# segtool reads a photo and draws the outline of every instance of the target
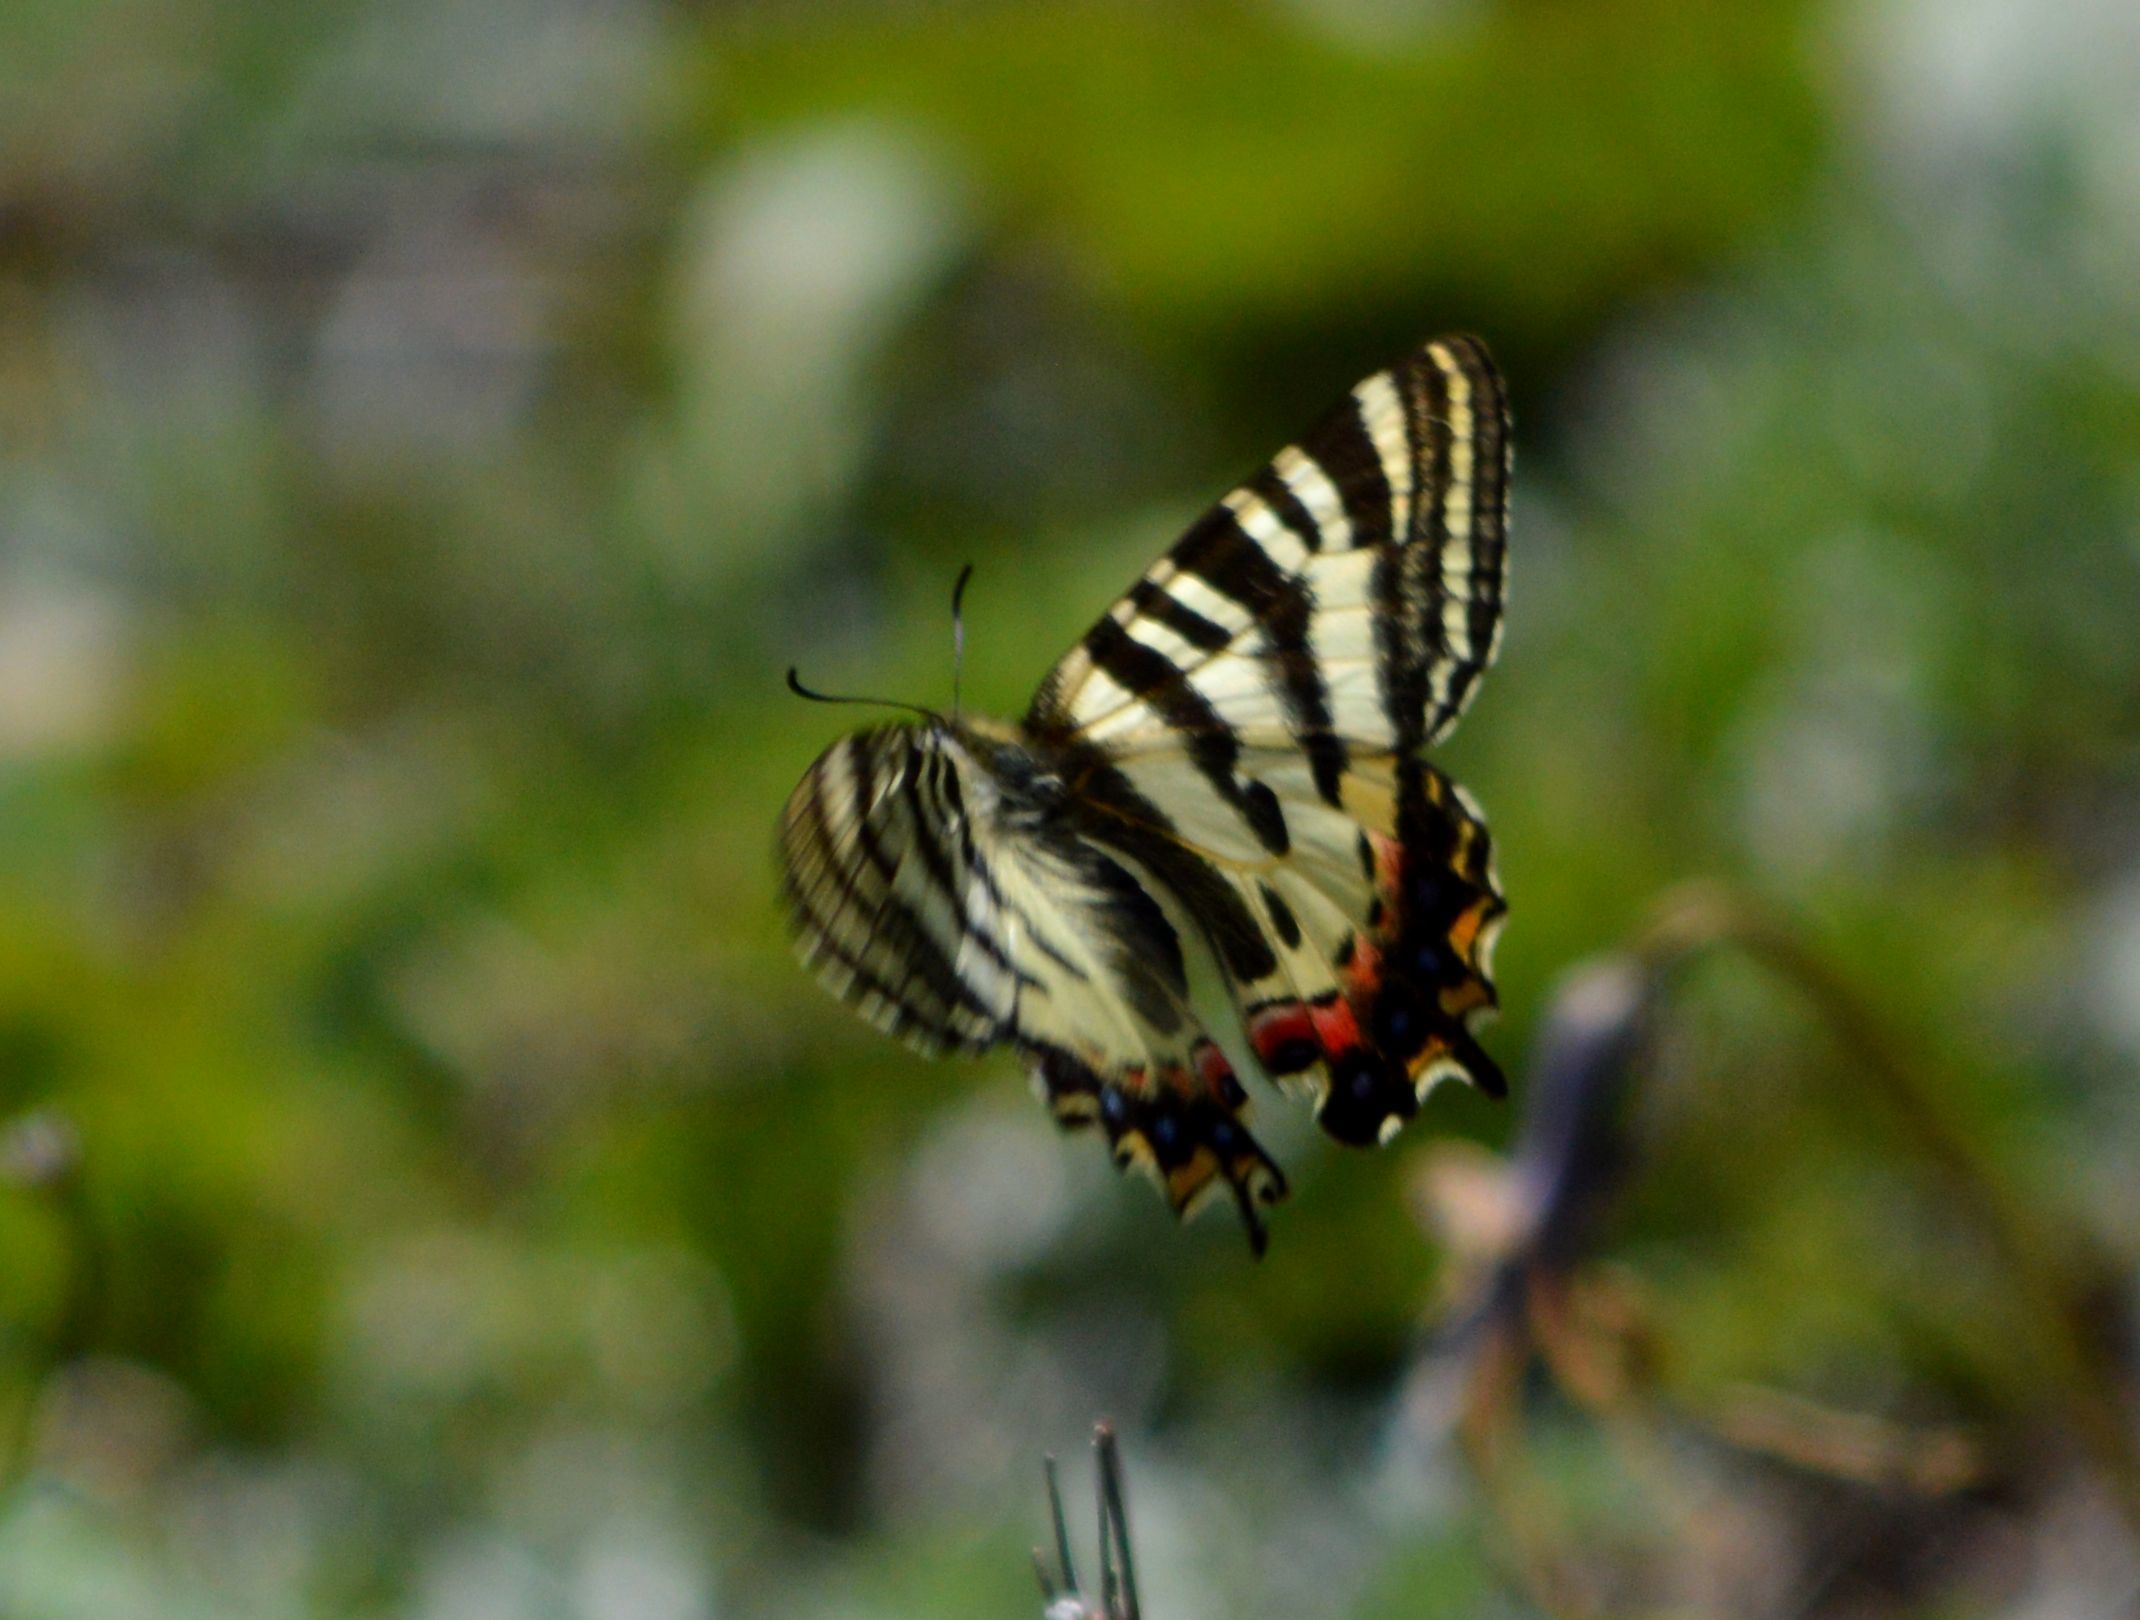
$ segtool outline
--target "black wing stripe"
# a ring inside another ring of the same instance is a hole
[[[852,954],[903,960],[908,970],[896,990],[903,1001],[911,980],[918,978],[948,1019],[962,1012],[990,1030],[999,1022],[993,1012],[981,1003],[926,925],[887,879],[869,920],[848,948]],[[810,798],[821,866],[839,890],[848,907],[858,911],[869,903],[849,874],[832,837],[832,820],[822,771],[812,771]],[[846,739],[845,766],[851,776],[855,834],[860,840],[869,833],[868,811],[876,796],[867,754],[859,738]]]
[[[1237,565],[1238,586],[1264,599],[1259,619],[1260,649],[1266,661],[1266,676],[1287,720],[1289,730],[1309,758],[1318,791],[1332,805],[1339,803],[1340,782],[1350,757],[1343,741],[1335,734],[1326,685],[1309,639],[1315,606],[1313,595],[1303,577],[1280,570],[1251,540],[1249,547],[1261,561]]]
[[[831,888],[835,911],[828,917],[792,865],[786,879],[787,894],[809,957],[830,956],[850,977],[841,994],[850,1001],[873,995],[881,1001],[893,1033],[904,1036],[922,1030],[934,1046],[963,1043],[959,1034],[944,1017],[924,1008],[876,971],[867,958],[867,943],[859,950],[848,944],[844,920],[865,905],[840,864],[823,859],[831,844],[817,783],[813,780],[797,811],[796,821],[803,831],[802,850],[814,856],[823,880],[817,888]]]
[[[1128,597],[1138,614],[1163,625],[1189,644],[1205,652],[1213,652],[1228,646],[1233,633],[1177,600],[1161,585],[1148,578],[1139,580]]]
[[[1333,411],[1306,437],[1299,449],[1316,463],[1336,490],[1344,506],[1355,548],[1389,542],[1396,534],[1393,496],[1380,453],[1364,420],[1358,400],[1351,399]]]
[[[1336,804],[1349,754],[1342,740],[1335,735],[1325,682],[1309,639],[1315,600],[1302,574],[1282,569],[1265,548],[1242,527],[1240,516],[1229,505],[1220,505],[1178,544],[1173,554],[1176,566],[1244,607],[1259,626],[1259,638],[1270,685],[1288,721],[1288,728],[1309,756],[1318,790],[1329,803]],[[1279,847],[1265,838],[1266,848]]]
[[[1095,851],[1080,851],[1078,863],[1091,890],[1105,897],[1097,909],[1117,983],[1142,1018],[1161,1034],[1174,1035],[1185,1026],[1186,967],[1178,936],[1157,900],[1121,863]]]
[[[1402,390],[1407,433],[1413,447],[1416,497],[1407,545],[1386,557],[1387,579],[1378,567],[1377,586],[1388,590],[1376,598],[1388,617],[1378,628],[1378,641],[1384,656],[1391,717],[1401,749],[1418,748],[1440,723],[1440,708],[1431,722],[1425,710],[1434,696],[1431,664],[1440,640],[1448,588],[1444,570],[1449,539],[1448,502],[1451,468],[1447,380],[1438,366],[1423,357],[1407,367]]]
[[[1089,982],[1090,974],[1058,946],[1023,907],[1015,903],[1004,893],[996,875],[976,845],[955,769],[947,769],[942,776],[945,804],[957,830],[960,860],[984,895],[994,913],[1010,920],[1021,942],[1032,946],[1069,976],[1080,982]]]
[[[1448,536],[1447,506],[1450,472],[1447,379],[1438,365],[1422,363],[1409,367],[1402,392],[1405,428],[1415,475],[1415,499],[1407,539],[1433,552],[1438,574],[1439,553]]]
[[[1394,547],[1381,553],[1375,561],[1369,590],[1374,608],[1372,630],[1377,653],[1377,674],[1384,717],[1399,753],[1417,749],[1422,739],[1425,682],[1408,605],[1412,592],[1406,581],[1408,553]]]
[[[1174,566],[1181,572],[1194,575],[1205,584],[1240,605],[1254,619],[1259,619],[1283,598],[1291,578],[1242,526],[1238,515],[1224,503],[1208,512],[1183,536],[1170,553]]]
[[[787,888],[789,902],[805,936],[809,954],[830,956],[849,975],[850,983],[842,993],[843,999],[854,1000],[871,995],[883,1002],[889,1015],[891,1033],[904,1037],[918,1030],[926,1032],[935,1045],[967,1045],[966,1039],[941,1019],[925,1015],[902,991],[897,991],[877,976],[867,964],[841,943],[799,884],[790,881]]]
[[[958,1005],[902,946],[915,928],[887,884],[865,891],[854,868],[841,855],[824,782],[834,755],[828,755],[824,768],[812,771],[805,806],[805,830],[812,842],[806,846],[834,902],[829,912],[812,904],[806,912],[827,950],[853,971],[869,971],[869,988],[905,1009],[945,1039],[957,1039],[953,1015]]]
[[[1452,550],[1469,546],[1472,524],[1471,489],[1458,489],[1459,437],[1452,398],[1452,378],[1459,389],[1466,384],[1460,367],[1446,366],[1432,348],[1413,369],[1427,454],[1428,503],[1413,569],[1417,624],[1414,635],[1424,672],[1422,740],[1437,735],[1458,707],[1466,668],[1472,661],[1469,608],[1463,607],[1466,647],[1452,645],[1449,634],[1449,608],[1452,596],[1452,561],[1462,563],[1463,597],[1475,597],[1475,574]]]
[[[1506,402],[1497,374],[1475,341],[1455,337],[1431,345],[1414,369],[1418,404],[1409,414],[1428,440],[1431,499],[1425,504],[1429,522],[1416,577],[1421,654],[1434,660],[1427,698],[1432,706],[1422,730],[1427,741],[1439,736],[1463,709],[1494,652],[1502,612],[1508,449]]]
[[[1507,491],[1510,467],[1510,445],[1506,397],[1498,374],[1475,343],[1467,339],[1448,343],[1469,385],[1474,449],[1471,494],[1469,623],[1472,658],[1452,702],[1460,710],[1494,651],[1501,619],[1505,572]]]
[[[1238,736],[1201,692],[1185,678],[1180,668],[1163,654],[1135,639],[1110,616],[1094,627],[1085,644],[1096,665],[1116,684],[1151,706],[1180,737],[1185,751],[1215,790],[1239,814],[1267,849],[1281,854],[1288,846],[1282,820],[1276,825],[1237,775],[1240,747]],[[1260,557],[1260,550],[1241,536],[1242,549]]]
[[[1197,732],[1217,723],[1217,718],[1197,693],[1182,688],[1180,667],[1159,650],[1136,639],[1113,616],[1107,616],[1087,634],[1084,644],[1096,667],[1126,693],[1159,709],[1170,725],[1185,732]]]
[[[1265,464],[1244,486],[1268,506],[1281,523],[1297,537],[1309,553],[1321,550],[1323,538],[1321,529],[1291,487],[1272,464]]]
[[[1158,805],[1141,793],[1096,744],[1073,743],[1065,754],[1066,777],[1077,785],[1071,806],[1079,831],[1094,841],[1118,850],[1178,896],[1191,916],[1204,928],[1227,972],[1238,982],[1254,982],[1276,972],[1277,962],[1258,922],[1243,902],[1236,887],[1177,837],[1173,822]]]
[[[910,824],[911,842],[930,881],[949,907],[962,932],[962,942],[971,941],[1005,977],[1018,986],[1030,987],[1038,982],[1016,965],[1010,953],[968,903],[965,885],[954,870],[951,857],[940,840],[940,833],[949,823],[950,813],[943,799],[943,786],[954,770],[947,755],[910,743],[907,764],[899,789]]]

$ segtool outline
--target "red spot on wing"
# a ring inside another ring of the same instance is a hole
[[[1382,979],[1382,950],[1368,935],[1356,935],[1351,954],[1344,971],[1348,994],[1356,999],[1372,996]]]
[[[1374,865],[1373,883],[1378,892],[1392,896],[1398,892],[1406,858],[1402,845],[1394,838],[1382,833],[1370,833],[1368,837]]]
[[[1351,1004],[1340,998],[1332,998],[1328,1001],[1312,1004],[1309,1010],[1317,1041],[1326,1054],[1334,1055],[1348,1050],[1362,1043],[1360,1028]]]
[[[1271,1004],[1252,1015],[1249,1026],[1250,1041],[1258,1057],[1274,1074],[1296,1073],[1316,1061],[1321,1043],[1308,1006],[1296,1000]]]

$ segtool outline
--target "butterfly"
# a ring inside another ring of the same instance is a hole
[[[780,834],[785,888],[800,957],[835,995],[927,1055],[1012,1047],[1060,1124],[1101,1130],[1119,1164],[1149,1171],[1178,1216],[1229,1193],[1259,1255],[1267,1239],[1259,1210],[1286,1196],[1285,1175],[1248,1130],[1243,1069],[1307,1094],[1325,1132],[1348,1145],[1388,1141],[1438,1080],[1457,1076],[1498,1097],[1507,1085],[1475,1034],[1497,1004],[1490,954],[1506,908],[1482,811],[1421,753],[1453,727],[1495,655],[1502,630],[1510,428],[1503,380],[1478,339],[1447,335],[1361,382],[1314,427],[1205,512],[1047,674],[1020,723],[935,714],[842,737],[811,765],[786,805]],[[1208,1024],[1197,1008],[1231,1004]]]

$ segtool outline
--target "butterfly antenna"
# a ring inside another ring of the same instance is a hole
[[[962,603],[964,594],[974,570],[974,563],[968,562],[962,569],[955,584],[952,600],[952,617],[954,656],[952,716],[955,722],[961,713],[960,696],[965,639],[963,626]]]
[[[859,696],[825,694],[812,689],[800,681],[797,667],[790,666],[786,675],[786,685],[795,695],[813,702],[832,704],[853,704],[891,707],[909,710],[932,722],[941,723],[943,717],[935,711],[898,700]]]

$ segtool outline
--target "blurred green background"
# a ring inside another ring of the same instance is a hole
[[[1090,1140],[1058,1138],[1011,1061],[922,1063],[833,1006],[786,955],[771,848],[784,794],[851,714],[804,708],[779,677],[942,702],[951,578],[970,559],[968,703],[1014,715],[1044,668],[1197,510],[1364,373],[1442,329],[1483,333],[1508,370],[1519,425],[1510,618],[1502,663],[1443,761],[1489,808],[1511,903],[1495,1049],[1515,1079],[1558,974],[1625,937],[1679,879],[1735,881],[1788,913],[1935,1072],[1970,1137],[2101,1278],[2116,1327],[2140,1247],[2140,28],[2122,0],[1337,0],[662,4],[655,0],[13,0],[0,15],[0,1134],[0,1615],[10,1620],[321,1616],[622,1620],[1031,1614],[1039,1455],[1120,1422],[1151,1616],[1532,1615],[1499,1525],[1442,1444],[1396,1415],[1445,1267],[1414,1211],[1435,1135],[1506,1141],[1515,1112],[1454,1095],[1379,1156],[1330,1148],[1285,1104],[1261,1114],[1296,1186],[1260,1266],[1223,1217],[1180,1228]],[[1652,1300],[1675,1391],[1755,1384],[1986,1434],[2000,1484],[1963,1506],[1856,1497],[1668,1433],[1657,1468],[1724,1515],[1721,1547],[1660,1546],[1656,1494],[1594,1424],[1542,1393],[1536,1466],[1582,1554],[1638,1570],[1596,1613],[2096,1616],[2132,1612],[2135,1556],[2054,1418],[1973,1235],[1858,1090],[1858,1058],[1758,976],[1721,969],[1691,985],[1643,1113],[1641,1169],[1600,1247]],[[1839,1526],[1879,1523],[1881,1544],[1824,1585]]]

